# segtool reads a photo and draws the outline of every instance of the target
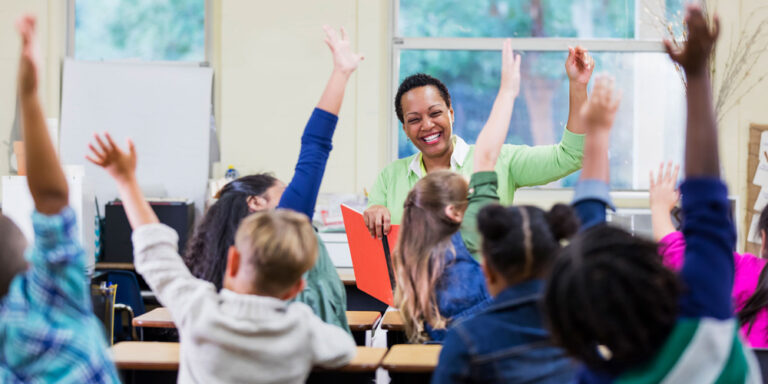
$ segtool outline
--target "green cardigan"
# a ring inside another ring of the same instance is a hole
[[[555,145],[539,146],[532,146],[506,144],[502,146],[495,169],[498,176],[498,193],[501,205],[511,205],[515,191],[518,187],[541,185],[560,179],[580,169],[582,164],[584,136],[565,130],[561,142]],[[394,161],[381,171],[368,196],[368,205],[383,205],[390,210],[392,224],[400,224],[403,212],[403,205],[408,193],[424,173],[420,152],[412,156]],[[453,170],[469,178],[473,173],[474,145],[467,145],[459,138],[454,136],[454,157],[464,148],[465,157],[451,160]],[[412,166],[417,160],[420,165],[420,173]]]

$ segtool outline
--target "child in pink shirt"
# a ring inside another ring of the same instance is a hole
[[[735,271],[732,298],[734,308],[741,324],[741,334],[753,348],[768,348],[768,276],[762,276],[767,260],[748,253],[741,254],[734,252],[734,263]],[[654,240],[659,242],[661,255],[666,266],[677,271],[682,268],[686,243],[683,234],[676,230],[670,216],[670,212],[679,198],[679,193],[675,188],[679,167],[668,163],[665,171],[662,163],[656,178],[651,173],[650,188],[650,202]],[[768,232],[768,209],[763,209],[758,224],[762,239],[761,253],[766,255],[766,236]]]

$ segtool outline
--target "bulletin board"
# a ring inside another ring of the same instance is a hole
[[[768,154],[764,153],[766,148],[761,148],[761,137],[764,132],[768,132],[768,125],[751,124],[749,131],[747,168],[747,194],[745,224],[742,228],[747,230],[745,238],[745,251],[755,255],[760,255],[760,244],[749,240],[749,234],[754,216],[759,216],[761,209],[756,209],[755,205],[761,193],[762,186],[754,183],[756,174],[762,157],[762,162],[768,165]],[[764,194],[768,193],[768,185],[763,192]]]

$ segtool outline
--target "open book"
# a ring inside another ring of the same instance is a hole
[[[384,236],[380,239],[373,238],[365,224],[362,213],[342,204],[341,209],[352,260],[356,284],[360,290],[389,305],[394,307],[394,297],[395,277],[391,259],[391,252],[396,243],[400,225],[392,225],[389,235]]]

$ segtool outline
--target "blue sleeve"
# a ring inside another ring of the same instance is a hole
[[[81,310],[90,309],[90,293],[88,289],[85,264],[85,253],[77,238],[78,228],[75,212],[69,207],[65,207],[59,214],[47,215],[35,211],[32,216],[33,226],[35,234],[33,246],[27,253],[31,266],[29,275],[31,284],[36,287],[36,297],[42,305],[70,305]]]
[[[575,187],[572,205],[581,223],[580,230],[582,231],[606,221],[606,207],[615,210],[610,195],[610,190],[608,184],[601,180],[587,179],[578,181]]]
[[[306,126],[301,139],[301,148],[294,175],[284,192],[277,208],[287,208],[303,213],[311,219],[314,211],[318,193],[332,146],[332,138],[339,117],[320,109],[315,108]]]
[[[682,198],[682,209],[684,220],[682,230],[686,244],[684,263],[680,275],[684,283],[684,292],[680,300],[680,313],[682,317],[714,317],[720,319],[726,319],[732,317],[731,294],[734,278],[733,250],[736,240],[736,233],[730,215],[730,204],[727,198],[727,187],[718,178],[699,178],[686,180],[680,187]]]
[[[468,382],[469,378],[469,366],[470,362],[468,348],[461,339],[456,329],[450,329],[446,335],[439,357],[439,362],[433,373],[431,384]]]

